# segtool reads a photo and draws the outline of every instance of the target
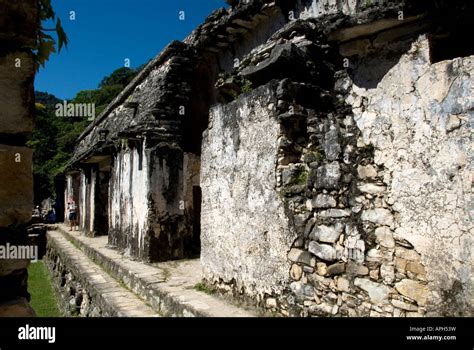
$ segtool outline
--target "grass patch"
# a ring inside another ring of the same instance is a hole
[[[61,316],[51,284],[51,280],[43,261],[38,261],[38,262],[30,264],[28,270],[28,289],[31,296],[30,304],[36,312],[39,317],[59,317]]]
[[[204,283],[203,282],[199,282],[193,287],[197,290],[201,292],[203,292],[207,294],[213,294],[217,291],[214,288],[210,287]]]

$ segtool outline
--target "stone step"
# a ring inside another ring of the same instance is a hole
[[[218,296],[199,291],[195,287],[201,280],[201,267],[199,259],[174,261],[150,264],[131,260],[108,246],[107,236],[93,238],[84,236],[80,231],[68,231],[68,227],[64,225],[57,225],[57,231],[59,231],[77,247],[81,249],[89,258],[141,298],[147,301],[155,311],[164,316],[172,316],[221,317],[257,317],[257,312],[232,305],[229,301],[221,299]]]
[[[59,256],[61,263],[67,266],[76,281],[85,289],[101,312],[100,316],[125,317],[155,317],[160,316],[148,304],[118,282],[90,259],[59,231],[50,231],[47,233],[49,249],[54,249],[56,256]],[[56,293],[61,296],[61,289],[66,288],[55,284]],[[51,273],[51,267],[54,265],[54,261],[46,261]],[[65,302],[70,302],[66,298]]]

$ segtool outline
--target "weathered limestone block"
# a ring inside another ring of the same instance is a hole
[[[328,303],[324,302],[322,303],[317,305],[313,305],[309,307],[309,311],[313,314],[322,316],[326,316],[331,315],[333,310],[333,306]]]
[[[24,52],[20,52],[10,53],[5,56],[0,56],[0,91],[3,91],[0,95],[0,105],[4,106],[0,111],[0,133],[9,134],[28,134],[33,130],[34,120],[34,95],[33,86],[35,70],[31,53]]]
[[[387,264],[382,264],[380,268],[380,276],[384,282],[385,284],[389,284],[390,285],[395,279],[395,269],[393,265]]]
[[[402,300],[392,299],[391,303],[392,303],[393,306],[403,310],[410,311],[417,311],[418,309],[418,307],[416,306],[403,301]]]
[[[312,210],[314,208],[332,208],[336,207],[337,203],[333,196],[322,194],[320,194],[311,200],[308,200],[306,205],[308,209],[308,210]]]
[[[261,62],[257,65],[253,65],[245,68],[242,70],[241,75],[255,84],[260,85],[265,83],[273,79],[291,77],[300,80],[306,80],[307,75],[306,62],[306,58],[303,52],[295,45],[290,42],[284,44],[278,45],[273,49],[269,58]]]
[[[279,123],[272,111],[266,107],[271,103],[277,104],[270,84],[258,88],[225,106],[219,105],[211,110],[209,130],[204,134],[201,164],[201,185],[203,196],[201,223],[201,261],[203,268],[204,277],[212,281],[221,279],[225,281],[234,280],[237,288],[244,287],[249,294],[274,293],[280,291],[289,281],[289,272],[291,263],[286,256],[296,236],[289,229],[289,222],[284,211],[283,201],[276,191],[276,169],[278,150]]]
[[[354,284],[364,290],[368,293],[370,298],[373,303],[378,304],[388,301],[389,291],[390,293],[390,288],[384,285],[369,280],[367,279],[357,278],[354,280]]]
[[[428,290],[427,286],[418,282],[409,279],[405,279],[395,284],[395,289],[403,295],[411,299],[416,301],[421,306],[425,305],[427,300],[428,294]]]
[[[304,264],[310,266],[315,266],[316,262],[314,257],[307,251],[301,249],[293,248],[292,248],[288,254],[288,259],[293,262],[298,263]]]
[[[2,170],[0,173],[0,182],[3,186],[0,186],[0,227],[5,227],[14,224],[22,224],[30,221],[33,207],[33,187],[32,164],[32,150],[25,147],[18,147],[0,144],[0,167]]]
[[[365,276],[369,274],[369,270],[366,266],[359,264],[358,264],[353,261],[349,260],[347,263],[346,271],[348,275],[357,276]]]
[[[316,264],[317,270],[317,274],[321,276],[325,276],[327,272],[327,265],[325,263],[319,262]]]
[[[396,26],[400,24],[399,20],[395,18],[391,18],[382,20],[356,26],[349,27],[336,30],[330,33],[329,37],[331,40],[346,41],[352,40],[361,37],[367,36],[390,28]]]
[[[407,272],[405,271],[407,263],[407,262],[405,259],[397,257],[395,257],[395,266],[397,270],[397,272],[403,273]]]
[[[308,248],[309,252],[310,252],[316,256],[321,259],[329,262],[334,261],[337,259],[337,253],[335,248],[330,245],[324,244],[320,244],[312,240],[309,244]]]
[[[374,5],[374,1],[358,0],[307,0],[299,2],[301,7],[301,17],[305,18],[312,17],[320,17],[329,14],[341,13],[347,15],[355,15],[359,12],[369,9]],[[378,0],[377,3],[380,7],[391,3],[390,0]]]
[[[350,285],[349,281],[345,278],[341,277],[339,277],[337,281],[337,287],[338,291],[345,292],[349,292],[350,290]]]
[[[378,227],[375,231],[376,241],[382,246],[391,249],[395,247],[395,241],[394,241],[392,233],[389,227],[384,226],[382,227]]]
[[[321,211],[316,214],[320,217],[327,218],[339,218],[348,217],[351,215],[351,211],[347,209],[329,209],[327,210]]]
[[[325,156],[329,161],[333,161],[337,160],[341,152],[341,146],[339,142],[339,133],[337,128],[335,125],[331,125],[328,130],[325,134],[323,145],[324,152]]]
[[[277,300],[274,298],[268,298],[265,303],[267,308],[271,308],[269,309],[276,308],[278,305]]]
[[[309,237],[312,239],[322,242],[326,243],[330,243],[332,244],[336,242],[340,236],[342,232],[344,227],[343,226],[339,224],[340,225],[331,226],[327,226],[323,225],[315,226]]]
[[[357,169],[358,174],[361,179],[368,179],[377,177],[377,172],[373,165],[369,165],[363,166],[359,165]]]
[[[418,275],[424,276],[426,273],[425,269],[421,263],[408,261],[406,265],[406,271],[411,272]]]
[[[333,276],[341,274],[345,271],[345,263],[336,263],[329,266],[328,265],[327,272],[327,276]]]
[[[371,194],[380,194],[384,192],[385,192],[386,188],[385,186],[376,185],[371,183],[363,183],[358,186],[358,188],[361,192]]]
[[[368,251],[367,254],[366,258],[368,262],[381,262],[383,258],[383,256],[382,252],[378,249],[373,248]]]
[[[334,189],[338,186],[341,175],[340,166],[338,162],[334,162],[318,167],[315,172],[313,176],[312,182],[313,182],[316,188]]]
[[[370,209],[362,211],[361,219],[364,221],[368,221],[376,224],[383,225],[391,226],[393,223],[393,216],[391,212],[389,210],[381,208],[373,208],[375,209]]]
[[[16,1],[0,0],[0,79],[0,220],[0,237],[1,245],[6,248],[5,242],[14,245],[25,243],[27,233],[22,225],[30,221],[33,205],[32,151],[24,147],[18,147],[25,143],[33,128],[34,114],[34,92],[33,85],[36,68],[30,48],[34,47],[39,27],[38,2],[34,0]],[[0,260],[0,291],[2,302],[0,306],[0,317],[33,317],[35,313],[28,303],[27,278],[27,267],[30,261],[22,260]]]
[[[290,276],[293,280],[297,281],[300,280],[303,272],[303,268],[300,266],[296,264],[293,264],[290,270]]]
[[[395,250],[395,256],[399,258],[404,260],[406,266],[406,261],[410,261],[419,262],[420,260],[420,254],[418,254],[415,250],[411,249],[407,249],[402,247],[396,247]]]

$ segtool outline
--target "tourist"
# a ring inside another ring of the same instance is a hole
[[[72,231],[74,226],[74,229],[76,229],[77,225],[77,219],[76,204],[73,198],[74,197],[70,197],[68,202],[67,207],[69,217],[70,227],[70,231]]]

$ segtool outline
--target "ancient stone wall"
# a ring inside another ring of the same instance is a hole
[[[32,131],[34,123],[34,99],[33,84],[36,68],[31,50],[27,48],[34,46],[39,22],[37,5],[36,1],[32,0],[17,2],[2,0],[0,4],[2,10],[0,14],[0,89],[2,93],[0,97],[1,108],[0,113],[0,244],[6,250],[6,244],[15,245],[29,245],[27,230],[25,226],[31,219],[33,199],[32,151],[25,146],[28,137]],[[27,267],[30,260],[10,260],[0,259],[0,316],[31,316],[35,313],[27,303],[29,297],[27,290]]]
[[[96,265],[79,250],[65,237],[57,231],[48,232],[47,253],[44,260],[50,274],[52,285],[60,311],[63,316],[74,317],[132,317],[155,316],[156,314],[130,291],[124,288],[100,267]]]
[[[143,253],[144,239],[147,233],[148,215],[148,195],[149,181],[148,160],[146,154],[138,154],[138,149],[125,149],[115,157],[110,182],[110,200],[109,223],[109,241],[112,245],[124,250],[128,256],[135,255],[140,255],[140,249]]]
[[[199,215],[201,222],[201,260],[206,282],[284,316],[411,316],[472,314],[472,227],[467,219],[470,193],[469,120],[472,116],[472,51],[448,46],[459,33],[449,17],[466,29],[469,21],[460,14],[469,13],[461,1],[430,3],[410,1],[315,0],[281,1],[254,0],[216,11],[182,43],[172,43],[138,75],[82,136],[70,167],[83,169],[109,161],[109,242],[130,256],[153,261],[186,257],[187,245],[199,243]],[[96,216],[91,204],[83,204],[83,226],[88,227]],[[73,181],[88,198],[87,177]],[[201,191],[203,210],[199,214]]]
[[[214,85],[218,72],[231,70],[237,60],[245,55],[254,47],[264,42],[286,22],[285,16],[280,7],[267,1],[258,0],[228,12],[222,9],[215,12],[182,43],[174,42],[150,63],[105,110],[81,136],[69,169],[72,173],[78,169],[87,176],[89,168],[108,156],[110,160],[110,175],[108,211],[110,218],[107,230],[111,245],[131,256],[144,260],[164,260],[189,256],[199,252],[199,229],[201,189],[199,185],[200,173],[201,132],[207,128],[209,106],[217,100]],[[91,234],[97,233],[96,220],[97,203],[104,200],[103,196],[96,197],[88,181],[98,180],[84,176],[78,181],[80,203],[79,218],[82,229]],[[136,167],[135,160],[140,158],[140,166]],[[141,168],[143,162],[147,163],[143,172]],[[95,205],[90,201],[95,196]]]
[[[284,315],[401,316],[444,315],[468,315],[472,314],[472,226],[468,218],[469,195],[471,190],[469,163],[470,144],[468,122],[472,108],[472,58],[462,58],[435,63],[431,63],[432,45],[425,33],[436,23],[409,20],[405,22],[387,17],[372,26],[348,22],[348,27],[330,32],[334,17],[325,17],[318,20],[296,21],[289,24],[263,45],[254,49],[226,80],[236,82],[243,77],[258,86],[276,78],[280,79],[273,93],[277,101],[267,102],[267,108],[245,107],[258,105],[275,83],[240,96],[234,102],[213,108],[203,147],[203,244],[202,261],[205,277],[223,291],[230,291]],[[294,240],[286,247],[288,263],[278,264],[269,255],[283,249],[284,241],[272,245],[267,237],[281,237],[281,228]],[[268,183],[279,195],[271,205],[258,189],[248,193],[238,188],[260,188],[263,180],[257,174],[269,174]],[[273,221],[280,222],[279,229],[271,229],[266,216],[266,206],[285,207],[283,218],[273,209]],[[274,121],[263,136],[259,123],[244,123],[249,115]],[[263,154],[258,147],[279,125],[277,149],[269,141]],[[240,136],[262,134],[252,145],[236,142]],[[242,168],[238,160],[244,153],[248,159],[260,159],[256,165]],[[226,96],[238,95],[239,90],[230,91],[229,84],[221,84],[217,89],[226,89]],[[259,167],[274,162],[274,173]],[[287,266],[287,276],[275,272]],[[278,282],[267,274],[273,268]],[[219,215],[223,221],[214,222]]]
[[[205,278],[229,284],[234,283],[235,287],[249,295],[280,293],[287,279],[289,267],[286,257],[287,249],[295,238],[295,234],[289,230],[289,224],[282,201],[276,191],[276,169],[278,142],[280,127],[275,114],[276,100],[274,86],[263,86],[227,105],[217,107],[211,110],[209,127],[204,136],[203,144],[201,170],[203,194],[202,229],[202,250],[201,259]]]
[[[384,235],[379,237],[381,245],[385,240],[396,241],[391,261],[382,262],[381,271],[385,271],[384,281],[402,295],[409,298],[426,307],[427,313],[433,315],[472,315],[473,290],[472,239],[473,228],[469,211],[472,173],[469,166],[472,156],[469,124],[472,120],[473,66],[474,56],[444,61],[432,64],[430,54],[430,40],[423,35],[410,45],[409,50],[397,58],[379,55],[361,59],[355,64],[351,89],[347,99],[353,107],[355,121],[362,132],[360,142],[374,148],[373,164],[381,185],[380,192],[374,187],[372,191],[364,191],[372,196],[383,197],[380,205],[390,210],[394,223],[384,228]],[[374,73],[388,68],[384,77],[374,77]],[[368,221],[378,221],[369,213],[365,215]],[[369,185],[363,183],[358,186],[367,189]],[[360,198],[362,203],[367,203],[367,199]],[[374,87],[374,78],[379,83]]]
[[[89,276],[85,276],[76,269],[75,264],[67,259],[67,255],[64,255],[61,251],[53,242],[49,241],[45,262],[50,274],[53,288],[60,311],[65,316],[82,316],[97,317],[102,315],[111,316],[111,312],[107,315],[107,311],[114,311],[112,310],[107,310],[106,306],[101,305],[99,297],[92,295],[87,287],[90,282],[88,279]]]
[[[80,222],[82,213],[81,209],[85,206],[78,204],[78,201],[80,193],[80,182],[81,172],[75,169],[74,171],[70,171],[65,178],[64,193],[65,206],[64,217],[65,215],[64,221],[69,224],[69,213],[67,209],[67,204],[72,197],[76,203],[76,214],[78,222]]]
[[[189,106],[189,73],[191,69],[188,49],[185,44],[173,43],[147,67],[86,131],[81,137],[70,167],[71,172],[81,169],[81,178],[72,182],[78,186],[80,227],[87,233],[109,234],[109,243],[126,254],[147,261],[163,260],[186,257],[185,247],[192,238],[193,226],[192,186],[184,188],[183,164],[186,156],[182,142],[182,124],[188,123],[187,115],[191,113]],[[101,163],[108,163],[102,172],[102,178],[109,178],[108,184],[100,180]],[[105,216],[109,217],[108,224],[100,223]],[[184,190],[191,192],[191,202],[183,199],[190,196]],[[99,226],[107,231],[99,232]]]
[[[316,18],[335,14],[354,15],[369,8],[378,6],[382,7],[401,2],[390,0],[297,0],[295,8],[299,9],[300,18]]]

